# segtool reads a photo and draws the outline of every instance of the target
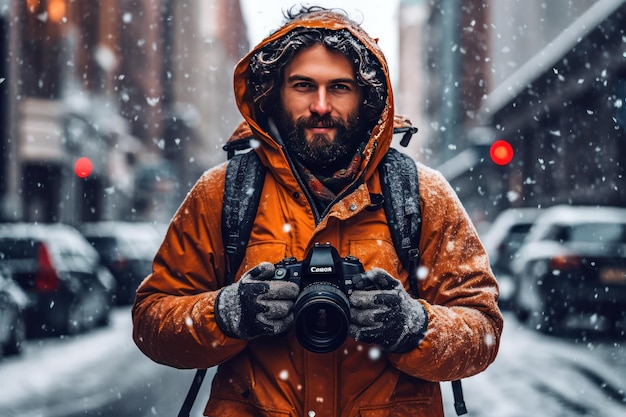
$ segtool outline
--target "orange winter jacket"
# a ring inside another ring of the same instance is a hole
[[[438,172],[419,164],[419,180],[422,227],[420,247],[419,297],[428,314],[428,330],[419,347],[407,353],[389,354],[349,338],[338,350],[324,354],[312,353],[301,348],[292,331],[286,335],[258,338],[249,342],[224,336],[216,324],[213,304],[223,284],[226,258],[220,230],[226,162],[206,172],[189,193],[173,218],[164,240],[154,260],[153,271],[139,287],[133,308],[134,340],[138,347],[154,361],[177,368],[217,368],[205,412],[206,416],[325,416],[444,416],[439,382],[463,378],[483,371],[496,357],[503,323],[497,304],[498,289],[485,252],[474,228],[453,190]],[[260,144],[255,150],[267,168],[260,205],[244,260],[236,276],[264,261],[275,263],[287,256],[302,260],[316,242],[330,242],[342,256],[355,255],[367,270],[378,266],[401,280],[408,291],[407,274],[396,255],[383,209],[372,202],[371,195],[381,194],[377,165],[391,144],[394,117],[393,98],[386,63],[376,43],[358,27],[344,27],[361,40],[380,61],[386,74],[389,94],[386,107],[371,134],[361,168],[361,175],[345,196],[330,207],[322,219],[316,217],[281,148],[256,122],[252,103],[246,101],[248,66],[251,54],[266,43],[283,35],[296,24],[337,29],[346,26],[323,11],[306,20],[293,22],[270,36],[239,62],[234,75],[236,100],[246,123]]]

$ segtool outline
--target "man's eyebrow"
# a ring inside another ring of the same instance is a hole
[[[286,81],[289,83],[290,82],[301,81],[307,81],[315,84],[315,80],[313,78],[302,75],[295,74],[288,77]],[[347,77],[345,78],[339,78],[331,80],[331,83],[340,83],[353,84],[357,84],[357,83],[356,79]]]

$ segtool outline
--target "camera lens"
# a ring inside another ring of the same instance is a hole
[[[348,334],[349,318],[350,309],[348,300],[344,293],[338,288],[325,282],[316,282],[303,289],[297,299],[294,308],[296,336],[303,347],[310,351],[318,353],[325,353],[333,351],[343,344]]]

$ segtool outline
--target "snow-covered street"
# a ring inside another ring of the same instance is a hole
[[[29,342],[22,357],[4,359],[0,364],[0,417],[114,416],[171,416],[177,414],[195,371],[171,369],[151,362],[138,351],[131,340],[130,314],[128,308],[120,308],[115,312],[111,326],[71,339],[47,339]],[[581,340],[545,336],[520,325],[513,316],[507,314],[505,330],[499,355],[495,363],[485,372],[463,381],[465,398],[470,416],[484,417],[575,416],[622,417],[626,412],[626,351],[623,340],[613,340],[597,337]],[[450,383],[443,383],[445,416],[455,416]],[[206,380],[191,415],[199,416],[210,385]]]
[[[520,325],[512,315],[506,315],[505,329],[498,358],[487,371],[464,381],[463,385],[469,415],[485,417],[511,417],[534,416],[559,417],[574,416],[623,416],[626,412],[626,351],[623,340],[590,339],[586,340],[559,339],[541,334]],[[447,416],[455,416],[451,399],[444,401]],[[451,389],[444,388],[444,395],[451,394]]]

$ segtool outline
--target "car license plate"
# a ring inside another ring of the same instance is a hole
[[[603,283],[608,284],[626,284],[626,268],[603,268],[600,272],[600,279]]]

